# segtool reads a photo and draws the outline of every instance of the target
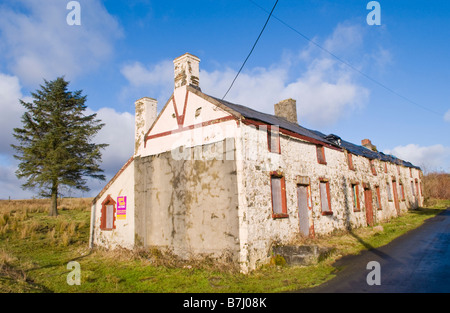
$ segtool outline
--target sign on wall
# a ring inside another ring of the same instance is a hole
[[[125,220],[126,218],[126,196],[121,196],[117,197],[117,220]]]

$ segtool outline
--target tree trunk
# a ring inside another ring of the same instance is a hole
[[[51,205],[49,213],[49,216],[57,216],[58,214],[57,207],[57,203],[58,189],[56,184],[54,183],[51,190]]]

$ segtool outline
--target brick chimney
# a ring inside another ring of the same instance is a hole
[[[373,151],[377,151],[377,150],[376,146],[373,145],[369,139],[365,139],[361,140],[362,147],[363,146],[368,149]]]
[[[143,97],[135,102],[135,145],[134,154],[139,155],[144,146],[144,137],[146,133],[152,125],[156,119],[157,115],[157,100],[147,97]]]
[[[200,59],[197,57],[189,53],[186,53],[181,56],[177,58],[173,61],[174,63],[174,85],[176,89],[183,86],[188,85],[199,88],[199,65]]]
[[[282,117],[293,123],[298,123],[297,120],[296,100],[289,98],[290,99],[283,100],[276,104],[274,106],[275,115],[279,117]]]

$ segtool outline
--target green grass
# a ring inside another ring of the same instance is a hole
[[[48,217],[44,205],[40,206],[28,203],[13,203],[0,201],[0,292],[173,292],[179,293],[192,292],[227,292],[232,293],[279,292],[312,287],[332,278],[338,270],[331,265],[340,256],[359,253],[363,249],[385,245],[393,239],[418,226],[450,205],[450,200],[438,201],[431,207],[412,211],[383,225],[383,230],[370,227],[335,234],[327,237],[311,240],[311,243],[336,247],[336,252],[316,265],[307,267],[265,266],[246,275],[226,268],[221,269],[212,262],[188,264],[181,265],[149,252],[120,250],[110,251],[100,249],[88,250],[89,228],[89,201],[79,204],[69,204],[59,211],[60,215],[56,218]],[[66,281],[67,275],[72,271],[66,267],[70,261],[79,262],[81,271],[81,285],[69,285]]]

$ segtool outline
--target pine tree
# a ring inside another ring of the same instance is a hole
[[[39,189],[39,196],[52,198],[49,215],[54,216],[58,215],[57,206],[57,198],[62,186],[66,186],[80,190],[89,191],[85,178],[90,177],[103,180],[105,179],[99,164],[101,160],[101,149],[105,148],[108,144],[96,144],[92,142],[92,138],[104,125],[96,118],[96,114],[85,115],[86,107],[85,103],[86,99],[81,90],[73,92],[68,91],[68,83],[62,76],[53,81],[44,80],[45,84],[38,91],[31,93],[33,101],[29,103],[19,100],[26,110],[22,117],[22,128],[14,128],[13,134],[19,143],[18,145],[10,145],[17,151],[14,157],[20,161],[16,174],[17,178],[24,178],[28,180],[21,186],[25,189]]]

